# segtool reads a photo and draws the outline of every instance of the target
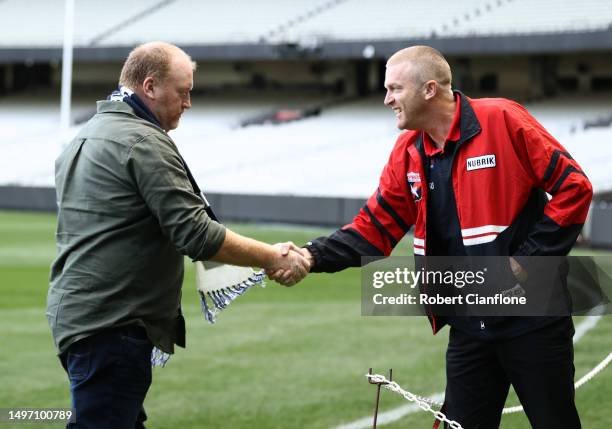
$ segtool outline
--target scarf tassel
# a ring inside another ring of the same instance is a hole
[[[199,290],[202,310],[206,320],[213,325],[216,320],[216,316],[220,311],[224,309],[234,300],[245,293],[254,286],[259,285],[265,288],[265,281],[264,283],[265,272],[256,272],[239,284],[222,288],[216,290],[205,292]]]
[[[163,352],[163,351],[156,347],[154,347],[151,354],[151,361],[152,367],[165,367],[171,355],[168,353]]]

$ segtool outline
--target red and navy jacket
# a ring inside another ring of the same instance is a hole
[[[460,137],[452,166],[452,184],[463,243],[467,255],[515,256],[521,263],[521,257],[568,254],[585,221],[592,196],[592,186],[581,168],[565,149],[520,105],[510,100],[498,98],[471,99],[456,91],[460,103],[459,116]],[[428,183],[423,131],[406,131],[400,135],[380,178],[379,186],[351,223],[339,229],[328,237],[320,237],[306,245],[314,259],[313,272],[335,272],[351,266],[360,266],[362,256],[388,256],[402,237],[414,226],[414,255],[428,255],[427,220]],[[442,327],[431,319],[434,333]],[[549,202],[546,193],[552,196]]]

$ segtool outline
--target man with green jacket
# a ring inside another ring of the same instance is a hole
[[[151,381],[151,353],[154,346],[166,353],[173,353],[175,344],[185,347],[185,328],[180,306],[184,254],[194,260],[212,260],[236,265],[261,267],[269,271],[283,269],[292,271],[283,284],[291,285],[305,273],[309,263],[295,251],[284,256],[278,247],[240,236],[211,219],[207,214],[196,185],[179,151],[167,132],[177,127],[182,113],[191,106],[190,93],[193,87],[194,61],[178,47],[160,41],[139,46],[130,53],[122,69],[119,88],[105,101],[99,101],[96,114],[56,160],[56,187],[58,208],[57,257],[52,265],[47,314],[60,359],[69,376],[75,419],[68,427],[119,428],[142,427],[146,417],[142,405]]]

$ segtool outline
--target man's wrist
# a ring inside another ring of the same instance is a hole
[[[264,258],[263,264],[265,264],[260,267],[266,270],[271,270],[278,269],[278,265],[279,261],[283,258],[281,250],[274,245],[270,245],[265,242],[265,246],[267,250],[266,255]]]
[[[316,261],[312,251],[308,247],[312,245],[312,242],[307,242],[306,246],[302,247],[302,253],[303,255],[307,260],[309,264],[309,272],[314,266]]]
[[[307,250],[306,251],[307,253],[305,257],[309,264],[309,270],[313,267],[315,262],[314,259],[314,258],[311,253]]]

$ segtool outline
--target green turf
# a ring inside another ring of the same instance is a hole
[[[434,338],[425,319],[413,317],[360,317],[360,270],[352,269],[333,275],[314,274],[290,290],[270,282],[267,288],[250,291],[220,315],[217,325],[211,326],[203,321],[194,287],[193,270],[188,266],[183,297],[188,333],[188,349],[179,349],[166,368],[154,370],[154,381],[145,404],[151,428],[329,428],[371,415],[375,389],[365,381],[364,374],[370,366],[380,371],[393,367],[396,379],[404,386],[424,396],[444,389],[444,357],[447,329]],[[69,395],[67,379],[57,360],[44,314],[49,267],[55,251],[53,239],[55,220],[52,215],[0,212],[0,369],[0,408],[19,407],[69,407]],[[612,370],[608,369],[577,392],[577,401],[585,429],[611,426]],[[612,319],[605,316],[596,328],[587,334],[576,347],[576,372],[577,379],[612,351]],[[299,244],[330,231],[269,226],[233,225],[235,231],[270,242],[292,240]],[[432,419],[426,414],[418,411],[385,428],[431,428]],[[503,417],[502,429],[516,429],[529,427],[523,414]],[[381,411],[405,404],[402,398],[385,391],[382,398]],[[399,253],[407,254],[411,243],[400,243]],[[516,405],[516,398],[510,397],[509,404]],[[0,422],[0,429],[12,427]],[[21,423],[14,428],[30,427]]]

